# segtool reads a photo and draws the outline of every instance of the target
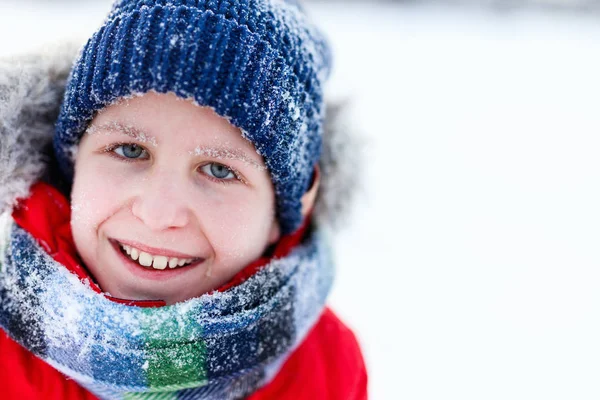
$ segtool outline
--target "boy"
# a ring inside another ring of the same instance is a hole
[[[17,203],[8,195],[0,201],[14,206],[8,240],[1,251],[0,298],[0,379],[10,398],[99,398],[291,399],[312,398],[335,399],[366,399],[366,372],[354,335],[324,306],[333,276],[326,241],[311,216],[321,179],[319,161],[324,112],[322,86],[331,68],[328,44],[294,1],[117,0],[107,18],[82,49],[69,74],[53,140],[56,169],[48,166],[46,183],[38,182]],[[7,164],[9,183],[23,171]],[[9,138],[25,134],[20,129],[4,134]]]

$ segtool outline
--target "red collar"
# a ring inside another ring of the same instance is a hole
[[[32,235],[46,251],[52,257],[81,279],[88,281],[91,288],[98,293],[102,293],[100,287],[94,282],[78,256],[72,236],[70,224],[71,210],[68,200],[55,188],[43,182],[39,182],[32,186],[29,198],[21,200],[13,212],[12,217],[17,224]],[[213,291],[223,292],[243,282],[254,274],[263,266],[273,259],[285,257],[301,240],[307,228],[310,218],[309,214],[302,227],[292,234],[281,237],[269,255],[265,255],[251,263],[239,272],[229,281]],[[107,298],[115,302],[143,307],[157,307],[164,306],[165,302],[161,300],[149,301],[119,299],[105,294]]]

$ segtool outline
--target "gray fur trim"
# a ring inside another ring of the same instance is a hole
[[[326,119],[324,129],[323,146],[321,158],[319,164],[321,171],[321,182],[316,201],[314,212],[314,220],[321,226],[326,225],[330,228],[336,230],[343,228],[348,223],[365,178],[364,173],[363,151],[367,144],[366,138],[353,122],[350,113],[350,100],[340,100],[334,101],[326,99]]]
[[[80,42],[70,42],[28,55],[0,60],[0,213],[12,210],[18,198],[26,197],[32,184],[39,180],[47,171],[49,161],[43,151],[51,142],[69,71],[80,47]],[[316,223],[338,229],[347,221],[356,192],[356,188],[360,186],[362,165],[360,158],[363,141],[348,121],[347,101],[334,102],[327,100],[323,153],[320,163],[321,173],[321,182],[313,216]]]
[[[28,195],[29,189],[42,175],[46,167],[46,161],[42,150],[51,142],[54,131],[54,122],[57,117],[68,73],[78,47],[70,43],[34,54],[1,59],[0,64],[0,212],[11,210],[16,204],[17,199]]]
[[[11,225],[12,219],[10,219],[10,215],[7,213],[0,213],[0,271],[2,271],[2,267],[5,259],[6,251],[7,247],[8,247],[10,231],[12,226]]]

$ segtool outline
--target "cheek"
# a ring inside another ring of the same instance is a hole
[[[122,200],[122,196],[125,178],[121,173],[116,173],[102,166],[88,162],[76,164],[75,170],[76,170],[71,197],[71,206],[72,210],[71,223],[74,236],[80,234],[84,234],[88,237],[96,232],[100,224],[117,210]]]
[[[239,268],[252,261],[261,256],[268,242],[269,230],[273,220],[273,207],[267,196],[255,193],[251,195],[226,197],[219,201],[213,201],[205,206],[202,215],[206,231],[209,232],[211,244],[219,261],[231,268]],[[212,210],[210,213],[205,210]],[[240,263],[244,265],[235,265]]]

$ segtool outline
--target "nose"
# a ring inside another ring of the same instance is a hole
[[[185,190],[184,183],[179,181],[171,174],[164,172],[156,172],[140,183],[140,188],[137,192],[131,208],[133,215],[139,219],[149,228],[154,231],[162,231],[171,228],[176,228],[183,227],[189,223],[190,213],[184,194]]]

